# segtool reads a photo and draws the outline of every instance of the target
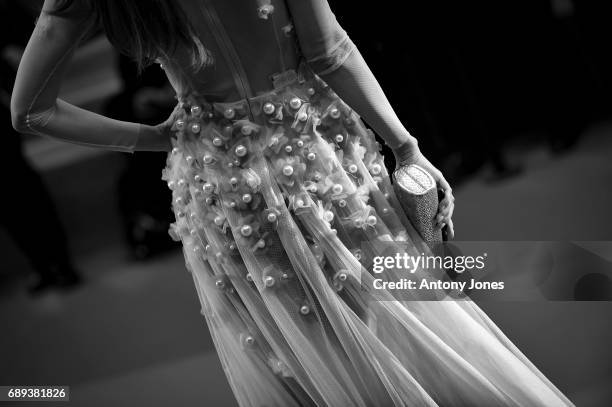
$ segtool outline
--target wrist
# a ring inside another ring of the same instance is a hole
[[[172,147],[169,135],[166,130],[166,126],[163,123],[155,126],[140,124],[138,135],[137,145],[135,147],[135,151],[170,151]]]
[[[396,166],[399,166],[413,162],[420,152],[417,140],[411,136],[411,137],[394,148],[392,148],[393,153],[395,157],[396,162]]]

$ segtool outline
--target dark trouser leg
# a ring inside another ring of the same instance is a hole
[[[2,169],[4,174],[11,174],[4,179],[5,196],[1,203],[0,222],[27,258],[41,279],[46,281],[55,280],[59,277],[74,277],[74,272],[69,258],[66,236],[52,200],[40,177],[26,161],[17,145],[4,155],[11,157],[3,159]]]

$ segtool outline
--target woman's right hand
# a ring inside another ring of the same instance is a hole
[[[166,151],[170,151],[173,147],[171,142],[172,134],[172,128],[176,120],[176,116],[181,109],[180,103],[177,104],[172,112],[166,120],[152,127],[155,131],[156,135],[152,138],[157,141],[153,143],[162,147],[158,150]]]
[[[178,110],[178,104],[169,117],[163,122],[153,126],[142,124],[140,124],[138,138],[134,151],[157,151],[168,152],[172,150],[173,146],[171,139],[172,135],[172,127],[175,121],[176,114]]]
[[[163,140],[170,140],[172,134],[171,130],[174,123],[175,122],[174,115],[171,115],[170,117],[163,122],[155,126],[155,127],[158,131]]]

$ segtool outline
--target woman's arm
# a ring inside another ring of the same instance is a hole
[[[337,94],[362,117],[397,155],[401,154],[400,159],[405,160],[418,151],[417,141],[402,124],[390,104],[382,89],[360,53],[347,34],[337,21],[326,0],[288,0],[302,51],[311,68],[330,85]]]
[[[93,20],[88,10],[77,1],[67,15],[58,16],[48,13],[55,8],[56,0],[45,0],[42,10],[19,66],[11,101],[11,114],[14,128],[20,132],[41,135],[72,143],[118,151],[131,152],[138,150],[159,151],[168,151],[171,147],[170,138],[163,130],[164,126],[151,126],[115,120],[77,107],[58,98],[62,78],[69,62],[80,41],[91,28]]]
[[[398,165],[416,163],[430,172],[440,188],[444,190],[445,197],[439,206],[438,214],[436,219],[440,228],[447,224],[450,239],[454,236],[452,217],[454,209],[454,199],[451,188],[441,172],[428,161],[419,150],[417,141],[402,124],[390,104],[378,82],[360,53],[345,31],[338,23],[326,0],[287,0],[296,30],[302,52],[312,69],[327,82],[336,93],[368,123],[393,151]]]

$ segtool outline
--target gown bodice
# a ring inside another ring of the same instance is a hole
[[[305,2],[296,0],[180,0],[180,5],[188,18],[197,36],[210,56],[210,62],[200,69],[194,69],[191,64],[191,56],[184,48],[178,47],[174,54],[166,60],[159,60],[179,98],[194,94],[211,102],[227,102],[252,98],[273,89],[278,75],[288,70],[297,69],[304,49],[306,58],[312,60],[313,69],[320,72],[334,68],[353,46],[344,30],[340,27],[326,2],[317,0]],[[292,18],[292,14],[297,14],[299,18]]]

